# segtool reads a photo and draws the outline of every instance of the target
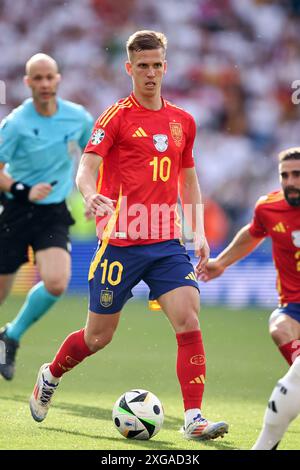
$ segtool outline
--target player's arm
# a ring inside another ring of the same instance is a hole
[[[198,275],[204,268],[208,260],[210,250],[205,236],[204,227],[204,221],[203,206],[201,192],[195,168],[182,168],[180,173],[179,182],[179,192],[182,204],[184,215],[185,218],[192,229],[194,235],[195,251],[196,256],[201,258],[200,259],[195,269]]]
[[[0,190],[5,192],[9,192],[13,182],[12,178],[7,175],[3,172],[4,167],[4,163],[1,163],[0,161]]]
[[[97,193],[97,178],[102,159],[97,153],[89,152],[82,155],[78,170],[77,172],[76,181],[77,186],[85,201],[87,214],[91,213],[94,215],[99,215],[112,214],[114,209],[114,201],[102,195]]]
[[[206,266],[205,272],[201,274],[201,280],[206,282],[219,276],[223,273],[226,268],[250,254],[264,239],[264,237],[260,238],[252,236],[249,229],[250,223],[241,229],[235,236],[229,245],[214,259],[209,260]]]
[[[4,167],[4,163],[0,163],[0,191],[6,192],[10,192],[16,200],[24,202],[25,201],[32,201],[32,202],[44,199],[48,195],[52,188],[51,184],[45,183],[39,183],[31,187],[25,184],[20,181],[15,181],[8,175],[3,171]]]

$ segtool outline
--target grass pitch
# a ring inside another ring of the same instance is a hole
[[[182,408],[180,391],[175,372],[176,350],[174,334],[162,313],[148,311],[146,302],[128,302],[113,342],[105,349],[87,360],[70,373],[65,375],[55,397],[47,418],[43,423],[37,424],[31,418],[28,402],[40,365],[51,360],[65,336],[84,325],[87,307],[87,299],[82,297],[65,297],[40,321],[24,336],[18,355],[16,377],[11,383],[0,379],[0,449],[34,449],[155,450],[217,450],[250,449],[258,435],[267,401],[276,382],[288,369],[268,335],[267,326],[268,313],[257,309],[233,311],[225,308],[202,307],[201,321],[207,356],[207,382],[202,410],[205,416],[212,420],[226,420],[230,426],[230,432],[225,438],[205,443],[184,440],[178,430],[182,424]],[[165,422],[162,430],[151,441],[132,441],[124,439],[115,429],[111,417],[111,410],[116,399],[124,392],[133,388],[149,389],[161,399],[165,409]],[[281,444],[280,449],[300,449],[300,424],[298,420],[293,423]],[[8,299],[1,309],[1,324],[12,319],[22,302],[22,297]]]

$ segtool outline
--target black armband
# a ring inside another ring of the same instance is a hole
[[[29,194],[31,187],[19,181],[15,181],[12,185],[10,189],[10,192],[14,197],[17,201],[24,202],[28,201]]]

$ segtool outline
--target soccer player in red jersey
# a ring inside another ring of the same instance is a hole
[[[279,155],[279,172],[282,189],[262,197],[258,200],[252,222],[241,229],[230,244],[214,259],[209,260],[204,269],[197,270],[201,280],[208,281],[221,275],[227,267],[251,253],[261,242],[266,237],[271,237],[272,243],[274,264],[277,272],[277,288],[279,296],[279,306],[272,314],[270,318],[269,329],[271,335],[279,350],[291,367],[286,375],[279,381],[272,394],[264,419],[264,426],[261,434],[253,449],[271,449],[276,448],[291,420],[295,418],[300,412],[300,356],[300,314],[300,146],[282,151]]]
[[[212,439],[224,435],[228,430],[228,425],[224,422],[213,423],[206,420],[200,412],[205,379],[205,354],[198,320],[199,302],[199,290],[193,267],[180,238],[176,206],[179,194],[185,215],[189,218],[195,235],[195,251],[199,258],[198,269],[203,269],[209,257],[209,249],[204,235],[201,206],[201,195],[195,170],[192,152],[196,128],[193,118],[185,111],[173,105],[161,97],[161,83],[167,67],[165,57],[167,43],[164,34],[151,31],[138,31],[130,37],[127,43],[128,60],[125,65],[127,73],[133,80],[133,93],[109,108],[98,118],[92,135],[81,161],[77,176],[77,184],[84,198],[87,210],[96,216],[97,233],[100,241],[90,267],[89,277],[90,299],[87,323],[85,328],[70,335],[62,345],[52,363],[42,366],[30,402],[32,416],[37,421],[42,421],[46,416],[52,396],[63,374],[78,364],[85,358],[105,347],[111,340],[116,329],[123,306],[132,295],[131,290],[142,278],[150,288],[150,299],[157,299],[175,331],[178,345],[177,364],[177,373],[182,392],[185,412],[184,436],[189,439]]]

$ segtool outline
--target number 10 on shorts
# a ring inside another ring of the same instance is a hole
[[[106,259],[99,265],[102,269],[101,285],[102,284],[106,284],[107,281],[110,285],[114,286],[118,285],[121,281],[124,266],[119,261],[115,261],[109,264],[108,263],[108,259]]]

